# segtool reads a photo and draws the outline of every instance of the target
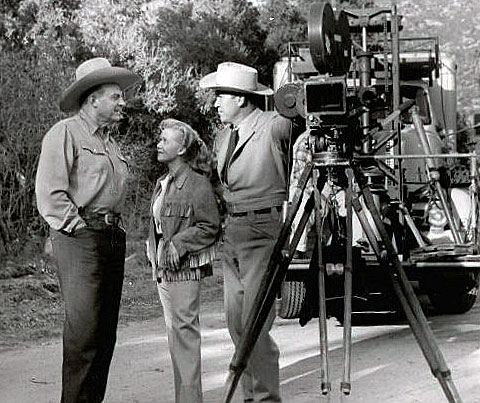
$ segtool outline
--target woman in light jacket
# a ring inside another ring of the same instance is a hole
[[[188,125],[175,119],[166,119],[160,123],[161,134],[157,147],[157,160],[168,167],[168,172],[158,179],[151,201],[151,216],[149,237],[147,241],[147,254],[152,267],[164,312],[170,352],[174,373],[176,403],[202,403],[200,337],[199,311],[200,307],[200,281],[204,276],[211,275],[217,238],[220,228],[220,218],[213,189],[209,180],[211,161],[207,147],[196,132]]]

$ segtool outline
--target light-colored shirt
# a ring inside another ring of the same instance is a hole
[[[123,157],[117,144],[114,139],[104,133],[87,114],[81,111],[77,114],[57,123],[50,129],[43,139],[36,179],[36,189],[37,207],[41,215],[53,229],[69,232],[86,225],[84,221],[79,214],[79,209],[83,208],[86,212],[103,214],[110,213],[120,213],[125,199],[128,170],[127,160]]]
[[[161,209],[163,202],[167,189],[169,182],[174,178],[169,174],[168,174],[160,181],[161,191],[158,196],[155,200],[153,204],[153,217],[156,229],[157,234],[162,234],[162,231],[160,215]]]

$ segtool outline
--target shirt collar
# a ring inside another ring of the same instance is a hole
[[[107,129],[106,131],[104,127],[100,127],[91,116],[81,109],[78,114],[81,120],[85,123],[88,130],[89,134],[96,135],[103,139],[107,139],[109,138]]]

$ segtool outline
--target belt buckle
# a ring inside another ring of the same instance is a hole
[[[231,215],[229,216],[234,217],[244,217],[248,215],[248,212],[233,212],[229,214]]]
[[[112,214],[106,214],[105,213],[104,220],[106,224],[106,225],[113,226],[114,224],[114,220],[115,216]],[[111,221],[110,222],[110,217],[113,220]]]

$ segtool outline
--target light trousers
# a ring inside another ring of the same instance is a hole
[[[164,313],[170,354],[173,367],[176,403],[202,403],[201,362],[201,336],[199,318],[201,281],[167,282],[163,281],[158,284],[158,290]]]
[[[274,209],[269,213],[256,214],[252,212],[242,217],[228,217],[225,233],[225,241],[222,251],[224,274],[224,297],[227,325],[233,342],[237,347],[247,323],[247,319],[258,291],[281,227],[281,214]],[[277,403],[281,401],[279,390],[279,350],[275,342],[269,333],[275,317],[275,311],[273,307],[252,352],[246,369],[242,378],[242,387],[245,401]]]

